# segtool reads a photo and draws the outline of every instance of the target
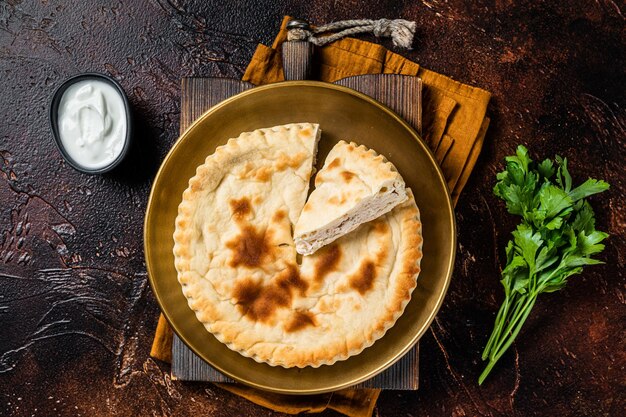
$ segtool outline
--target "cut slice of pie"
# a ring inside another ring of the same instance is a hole
[[[304,255],[309,255],[340,237],[356,229],[359,225],[373,220],[388,212],[407,199],[404,180],[393,165],[385,157],[362,145],[341,141],[335,145],[326,158],[324,166],[317,175],[315,181],[315,189],[311,194],[295,227],[294,238],[297,252]]]

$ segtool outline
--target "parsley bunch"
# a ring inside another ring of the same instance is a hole
[[[572,179],[567,168],[567,159],[556,156],[554,161],[547,159],[538,164],[531,160],[525,147],[521,145],[516,149],[516,155],[506,157],[506,169],[497,175],[498,181],[493,190],[495,195],[505,201],[509,212],[523,217],[506,248],[507,264],[503,270],[501,282],[505,292],[505,298],[496,317],[493,331],[482,354],[482,360],[490,360],[479,378],[479,384],[483,383],[493,367],[514,341],[532,309],[539,294],[558,291],[566,285],[568,277],[581,272],[583,266],[603,263],[591,257],[605,249],[601,242],[609,235],[595,229],[594,212],[585,198],[608,189],[609,185],[602,180],[589,179],[577,187],[572,188]]]

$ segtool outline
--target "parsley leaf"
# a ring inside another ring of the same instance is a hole
[[[593,211],[591,207],[588,202],[584,201],[582,205],[575,215],[575,219],[572,223],[572,228],[576,231],[583,231],[589,233],[595,229],[595,220]]]
[[[577,201],[581,199],[585,198],[591,195],[605,191],[609,189],[609,184],[601,180],[589,179],[576,188],[570,191],[569,194],[572,201]]]
[[[546,179],[550,179],[555,172],[553,162],[549,159],[544,160],[544,161],[537,165],[537,170],[542,177],[542,178]]]

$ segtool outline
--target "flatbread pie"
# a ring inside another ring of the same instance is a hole
[[[419,211],[409,190],[407,200],[376,220],[366,223],[309,256],[297,255],[292,231],[305,204],[319,136],[319,125],[299,123],[244,133],[216,150],[197,170],[184,193],[176,223],[174,253],[178,279],[190,306],[209,332],[230,348],[257,361],[284,367],[315,367],[336,362],[357,354],[383,336],[401,315],[410,299],[420,268],[422,241]]]
[[[391,162],[387,161],[385,157],[364,146],[341,141],[335,145],[326,158],[324,166],[315,177],[315,189],[311,194],[295,227],[294,237],[297,252],[306,255],[310,254],[340,237],[354,230],[361,224],[373,220],[390,211],[394,207],[407,199],[404,181]]]

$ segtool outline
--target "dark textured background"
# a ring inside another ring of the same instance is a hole
[[[147,357],[159,310],[147,282],[142,247],[142,221],[149,188],[156,169],[177,136],[181,76],[241,76],[258,42],[270,42],[284,13],[321,23],[350,18],[404,18],[418,21],[415,49],[405,54],[424,66],[493,92],[489,113],[492,120],[478,165],[458,205],[459,249],[454,277],[445,304],[421,344],[421,389],[417,392],[383,392],[376,411],[380,416],[465,416],[490,415],[618,416],[625,410],[626,282],[625,139],[626,40],[624,3],[607,0],[586,1],[516,0],[476,1],[374,1],[365,4],[349,1],[249,2],[201,1],[180,5],[175,1],[75,2],[0,0],[0,359],[0,415],[18,416],[181,415],[278,415],[240,399],[209,384],[172,382],[166,365]],[[501,159],[524,142],[538,158],[559,153],[569,158],[576,181],[590,176],[609,180],[612,190],[592,199],[600,228],[612,234],[603,257],[607,264],[589,268],[559,293],[542,296],[520,338],[481,389],[475,382],[482,368],[479,358],[503,293],[498,283],[503,247],[515,222],[491,193],[495,173],[501,169]],[[68,76],[84,71],[104,72],[116,78],[127,91],[137,120],[136,148],[124,168],[106,176],[87,176],[71,169],[56,150],[48,128],[47,107],[54,88]]]

